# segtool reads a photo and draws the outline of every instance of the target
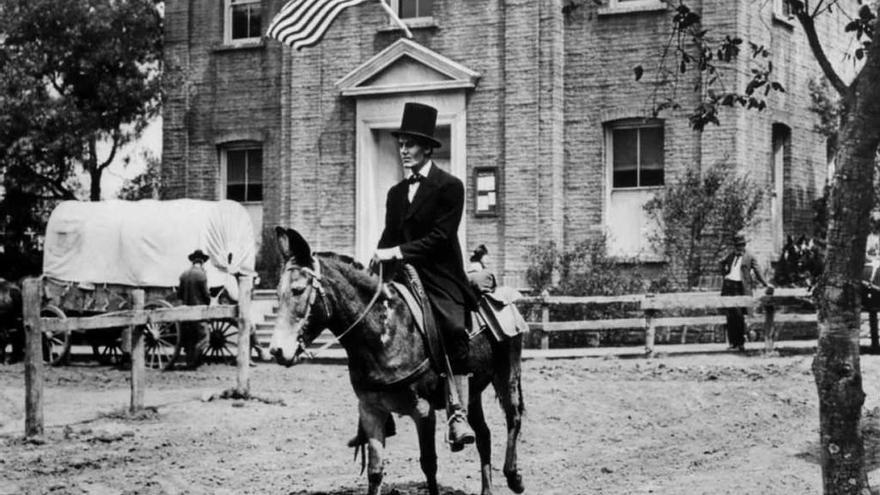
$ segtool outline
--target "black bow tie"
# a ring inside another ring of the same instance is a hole
[[[411,184],[416,184],[424,180],[424,176],[420,175],[421,174],[414,173],[409,176],[406,180],[408,184],[413,185]]]

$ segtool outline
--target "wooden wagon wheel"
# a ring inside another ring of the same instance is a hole
[[[202,353],[203,359],[208,362],[235,361],[237,357],[238,341],[238,324],[236,320],[213,320],[207,323],[208,331],[207,341]],[[258,361],[263,359],[262,350],[257,346],[251,345],[251,359]]]
[[[63,331],[61,332],[43,332],[43,357],[44,361],[53,366],[64,364],[68,358],[71,344],[69,331]],[[66,316],[61,309],[53,305],[47,305],[41,309],[41,317],[51,317],[55,318],[66,319]]]
[[[103,365],[122,365],[124,357],[121,345],[121,339],[115,339],[109,341],[92,344],[93,356],[94,359]]]
[[[144,332],[145,356],[145,364],[150,368],[162,370],[168,370],[172,368],[181,351],[181,327],[179,322],[164,322],[162,323],[150,323],[141,328]],[[175,306],[163,299],[158,299],[147,302],[144,307],[146,310],[152,309],[171,308]]]
[[[203,360],[211,362],[218,362],[230,359],[234,360],[237,354],[238,332],[237,322],[234,320],[212,320],[207,323],[208,334],[207,341],[202,352]]]

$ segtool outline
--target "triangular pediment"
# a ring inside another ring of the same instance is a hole
[[[382,51],[338,81],[336,85],[344,96],[356,96],[410,92],[473,89],[480,76],[478,73],[411,40],[402,38]]]

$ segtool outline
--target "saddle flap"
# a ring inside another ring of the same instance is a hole
[[[410,309],[418,329],[425,341],[426,349],[435,370],[442,373],[446,369],[444,365],[445,359],[445,353],[439,331],[436,326],[428,299],[416,270],[410,264],[405,264],[400,274],[404,283],[395,281],[390,282],[402,297]]]

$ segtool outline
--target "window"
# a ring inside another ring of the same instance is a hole
[[[262,33],[261,10],[261,0],[225,0],[225,23],[224,40],[226,44],[232,44],[255,43],[261,40]]]
[[[784,201],[785,182],[786,170],[789,169],[791,158],[791,130],[787,125],[780,123],[774,123],[771,128],[772,146],[771,152],[770,175],[771,193],[770,197],[771,219],[771,229],[773,233],[773,247],[775,253],[781,253],[783,242],[785,208]]]
[[[389,4],[395,11],[402,20],[416,19],[421,18],[431,18],[433,14],[433,0],[388,0]]]
[[[793,26],[794,20],[795,19],[794,12],[791,0],[773,0],[773,19],[789,26]]]
[[[598,12],[600,15],[609,14],[634,12],[660,10],[665,10],[667,6],[664,0],[607,0],[607,6],[601,7]]]
[[[475,213],[476,216],[495,216],[497,213],[497,169],[494,167],[479,167],[475,169],[475,202],[476,200]]]
[[[225,164],[225,198],[241,202],[261,202],[263,197],[262,172],[262,148],[232,148],[222,151]]]
[[[651,240],[657,234],[659,227],[644,211],[644,206],[665,183],[664,164],[664,129],[662,121],[654,120],[633,119],[614,122],[606,126],[606,168],[608,175],[608,192],[606,197],[605,222],[609,255],[622,259],[646,261],[657,261],[663,258]]]
[[[664,185],[664,151],[663,146],[664,140],[663,129],[660,125],[638,127],[615,127],[611,129],[612,179],[612,188],[622,188],[651,187]]]

